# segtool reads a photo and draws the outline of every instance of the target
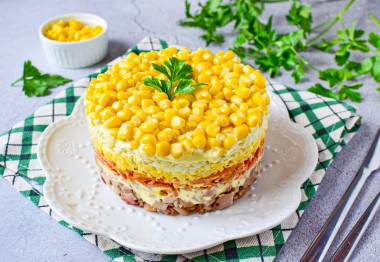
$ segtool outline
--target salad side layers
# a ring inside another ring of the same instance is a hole
[[[137,54],[131,53],[125,58],[91,81],[86,94],[86,113],[94,146],[96,159],[104,182],[112,188],[127,203],[141,206],[148,210],[172,215],[181,214],[185,215],[194,212],[202,213],[225,208],[231,205],[235,199],[240,198],[257,178],[260,168],[266,133],[269,98],[265,88],[265,79],[260,72],[243,63],[230,51],[213,54],[208,50],[199,49],[193,52],[186,48],[168,48],[163,50]]]

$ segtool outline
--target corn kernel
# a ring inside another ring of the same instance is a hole
[[[177,109],[177,111],[180,107],[181,108],[179,101],[179,100],[176,99],[172,101],[172,105],[173,109]]]
[[[103,93],[100,98],[99,101],[99,105],[101,105],[105,107],[109,105],[112,105],[113,101],[114,103],[115,101],[108,92],[107,93]]]
[[[221,146],[221,142],[217,139],[212,137],[210,138],[208,138],[207,141],[207,146],[208,148],[219,147]]]
[[[145,144],[144,146],[143,144],[142,151],[145,153],[149,156],[154,156],[156,152],[156,151],[155,147],[149,144]]]
[[[196,127],[198,123],[196,121],[190,120],[192,121],[187,121],[186,123],[186,127],[191,128],[192,128]]]
[[[197,65],[195,68],[196,71],[201,72],[207,69],[210,69],[212,66],[213,65],[209,62],[202,62],[198,64]]]
[[[199,135],[195,135],[192,140],[193,145],[199,148],[203,148],[205,147],[207,142],[205,137],[203,136],[205,135],[203,135],[197,134]]]
[[[142,99],[141,102],[141,107],[144,111],[145,110],[152,105],[153,105],[153,100],[151,99]]]
[[[156,151],[158,156],[163,157],[168,156],[170,154],[171,146],[167,141],[161,141],[156,144]]]
[[[227,78],[225,81],[226,86],[230,86],[228,87],[234,86],[238,86],[239,84],[239,79],[237,78]]]
[[[171,120],[171,127],[175,129],[180,129],[184,127],[186,123],[184,119],[178,116],[174,116]]]
[[[166,128],[171,128],[171,125],[169,121],[162,121],[160,122],[159,123],[159,128],[160,130],[164,130]]]
[[[229,106],[231,107],[231,111],[234,113],[236,113],[239,108],[239,106],[233,103]]]
[[[248,136],[249,130],[248,126],[245,124],[239,126],[234,128],[233,134],[237,137],[238,140],[242,140],[246,138]]]
[[[230,98],[231,98],[233,94],[231,89],[227,87],[224,87],[222,90],[224,96],[226,100],[230,100]]]
[[[175,134],[174,135],[174,130],[170,128],[165,128],[164,130],[160,131],[157,135],[158,142],[159,141],[166,141],[170,143],[173,139]]]
[[[144,111],[140,109],[136,111],[135,114],[135,115],[139,117],[140,120],[144,122],[145,120],[146,122],[147,117],[147,113]]]
[[[155,114],[152,115],[153,118],[156,119],[160,122],[165,120],[164,118],[165,112],[161,111],[162,112],[159,112]]]
[[[162,100],[158,102],[158,106],[163,110],[170,108],[172,103],[169,99],[166,99]]]
[[[209,104],[209,108],[211,109],[215,108],[219,108],[225,104],[227,103],[223,100],[217,99],[212,99]]]
[[[254,127],[258,125],[261,119],[261,118],[258,114],[254,113],[247,115],[247,124],[252,127]]]
[[[224,59],[226,60],[230,60],[234,58],[234,52],[230,50],[228,50],[224,55]]]
[[[152,97],[153,97],[153,99],[156,103],[160,102],[160,101],[168,98],[166,94],[164,93],[154,93]]]
[[[156,114],[162,110],[157,106],[152,105],[150,106],[144,110],[146,113],[151,115]]]
[[[103,111],[104,107],[100,105],[97,105],[95,108],[95,113],[98,114],[99,114]]]
[[[209,91],[211,95],[215,95],[222,90],[223,87],[221,83],[216,83],[212,85]]]
[[[269,99],[265,89],[265,79],[260,73],[249,66],[244,66],[232,51],[223,52],[213,55],[210,50],[200,49],[193,53],[187,49],[183,49],[179,52],[174,48],[164,50],[137,54],[130,54],[104,73],[99,74],[97,78],[91,81],[86,93],[86,111],[89,121],[94,125],[101,124],[109,126],[109,134],[123,141],[130,141],[132,150],[140,148],[149,155],[155,155],[163,157],[170,155],[174,158],[182,157],[184,151],[191,153],[198,149],[207,148],[207,155],[218,157],[223,156],[225,150],[232,148],[235,143],[244,139],[249,135],[250,127],[255,127],[263,122],[261,115],[265,115],[268,109]],[[156,91],[142,83],[142,79],[147,76],[152,76],[162,79],[168,80],[166,76],[153,68],[152,62],[162,64],[174,55],[180,59],[186,60],[194,69],[193,78],[208,85],[197,87],[193,92],[184,94],[177,94],[171,102],[165,93]],[[87,31],[78,35],[80,40],[91,35],[91,30],[87,27]]]
[[[224,149],[219,147],[214,147],[210,149],[209,154],[214,157],[222,157],[224,154]]]
[[[142,109],[140,107],[136,105],[132,105],[128,103],[126,105],[125,103],[125,108],[127,108],[131,110],[134,114],[138,111]]]
[[[234,136],[228,136],[224,139],[223,143],[223,147],[227,149],[227,150],[231,148],[237,141],[237,138]]]
[[[185,107],[189,106],[190,103],[188,99],[182,98],[178,99],[178,100],[181,108],[185,108]]]
[[[139,95],[141,98],[142,99],[151,99],[152,97],[152,92],[149,90],[142,90]]]
[[[207,102],[204,102],[200,100],[193,102],[192,107],[193,109],[197,108],[201,108],[202,110],[206,110],[207,106]]]
[[[249,74],[254,72],[254,70],[250,65],[246,65],[243,67],[243,71],[245,74]]]
[[[96,104],[91,102],[87,102],[85,106],[86,110],[86,112],[94,112],[96,107]]]
[[[122,100],[129,100],[127,99],[132,96],[131,95],[129,92],[118,92],[117,95],[117,100],[121,101]]]
[[[206,130],[207,135],[212,136],[210,137],[215,137],[218,133],[220,131],[220,127],[217,125],[213,123],[209,123],[211,124],[207,125]]]
[[[68,42],[85,40],[94,37],[98,35],[103,31],[102,27],[98,25],[91,28],[90,26],[84,24],[77,20],[71,19],[68,23],[61,20],[53,24],[49,24],[49,30],[44,33],[45,37],[49,38],[49,39],[58,41],[63,42]]]
[[[226,137],[226,135],[222,133],[218,133],[215,138],[222,143]]]
[[[187,119],[190,116],[191,112],[191,111],[189,107],[184,107],[186,108],[180,108],[178,113],[180,117],[185,118],[183,119]]]
[[[155,130],[158,126],[158,120],[156,119],[150,119],[152,120],[147,120],[147,121],[141,124],[140,129],[147,133],[149,133]]]
[[[183,150],[182,143],[174,143],[172,144],[171,145],[171,153],[172,157],[176,159],[180,158],[183,154]]]
[[[128,98],[128,103],[132,104],[133,105],[139,105],[141,104],[141,100],[140,96],[136,95],[132,96]]]
[[[236,95],[233,95],[230,100],[232,100],[230,101],[238,105],[242,103],[243,101],[244,100],[240,97]]]
[[[118,101],[117,101],[112,104],[112,108],[117,112],[123,109],[124,104],[122,102]]]
[[[153,146],[155,146],[157,142],[157,138],[152,134],[144,134],[141,138],[140,142],[143,144],[149,144]]]
[[[106,121],[114,116],[115,116],[115,114],[112,107],[108,107],[106,108],[102,111],[100,113],[100,117],[105,121]]]
[[[194,146],[191,139],[185,138],[182,142],[183,148],[184,148],[186,152],[191,154],[193,152],[194,148]]]
[[[134,115],[134,117],[133,115],[130,121],[137,127],[140,126],[142,122],[138,116]]]
[[[229,126],[229,118],[225,115],[217,115],[216,118],[216,123],[221,127],[225,127]]]
[[[140,129],[138,127],[134,127],[133,136],[134,139],[139,139],[140,141],[141,137],[146,133],[144,132]],[[131,121],[130,122],[133,124]]]
[[[99,116],[94,112],[91,112],[88,116],[90,119],[92,125],[96,125],[100,119],[99,120]]]
[[[266,105],[270,104],[270,99],[267,93],[263,93],[265,94],[262,94],[262,98],[264,99],[264,104]]]
[[[247,113],[249,109],[249,105],[246,103],[241,103],[239,106],[239,110],[245,114]]]
[[[237,94],[235,95],[237,95],[243,99],[244,99],[248,98],[251,94],[251,90],[249,88],[241,87],[237,89],[235,93]]]
[[[258,106],[262,106],[265,105],[265,101],[260,93],[256,93],[251,97],[253,98],[251,98],[254,103]]]
[[[219,115],[220,115],[224,114],[217,108],[215,108],[211,110],[211,113],[210,110],[207,110],[206,113],[207,116],[211,115],[212,116],[215,118]]]
[[[204,117],[204,112],[202,108],[193,108],[192,112],[192,116],[191,120],[195,121],[199,123],[203,121]]]
[[[174,116],[176,116],[178,114],[178,110],[174,108],[170,108],[166,110],[165,111],[165,120],[170,122]]]
[[[133,136],[134,126],[131,122],[126,122],[122,124],[119,130],[117,137],[118,139],[124,141],[128,141],[132,140]]]
[[[219,76],[221,75],[223,67],[219,64],[217,64],[213,66],[212,71],[214,75]]]
[[[122,121],[116,116],[114,116],[110,118],[104,123],[104,127],[107,128],[117,128],[121,126],[122,125]]]
[[[222,105],[219,109],[223,114],[228,115],[231,113],[231,108],[229,104],[226,103]]]
[[[236,126],[239,126],[245,122],[245,116],[241,114],[237,113],[233,113],[230,115],[230,119],[232,123]]]

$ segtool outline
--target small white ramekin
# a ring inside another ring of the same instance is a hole
[[[102,60],[106,56],[108,47],[108,36],[107,38],[108,29],[107,22],[102,18],[95,15],[83,13],[75,13],[58,16],[48,19],[39,27],[39,35],[44,52],[49,61],[54,65],[66,68],[79,68],[92,65]],[[70,19],[74,19],[92,27],[99,24],[103,29],[102,33],[92,38],[76,42],[61,42],[52,40],[45,37],[43,33],[47,30],[49,24],[54,23],[60,20],[69,21]]]

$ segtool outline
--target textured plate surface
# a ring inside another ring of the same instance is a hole
[[[171,216],[149,212],[135,206],[127,205],[102,182],[96,165],[85,115],[83,97],[78,101],[72,115],[50,125],[42,135],[38,148],[38,157],[47,177],[44,187],[44,194],[50,205],[64,220],[76,227],[112,238],[122,245],[141,251],[162,254],[177,254],[191,252],[214,246],[225,241],[257,234],[278,225],[296,210],[301,200],[300,186],[312,173],[317,163],[317,149],[314,139],[305,129],[289,120],[287,111],[284,105],[276,95],[270,93],[271,101],[266,144],[261,175],[244,197],[238,200],[229,208],[201,215],[197,214],[186,216]]]

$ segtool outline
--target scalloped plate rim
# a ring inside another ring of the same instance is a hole
[[[54,193],[50,195],[50,190],[46,190],[47,188],[52,187],[54,188],[54,176],[48,170],[55,167],[49,167],[49,162],[44,159],[43,151],[45,150],[48,143],[38,143],[37,156],[46,175],[46,180],[43,187],[45,197],[48,203],[56,213],[73,226],[95,234],[99,234],[105,236],[114,240],[120,244],[132,249],[138,250],[144,252],[160,254],[178,254],[189,253],[212,247],[227,241],[234,239],[246,237],[261,233],[270,229],[279,224],[292,215],[299,205],[302,196],[301,191],[299,188],[307,178],[309,178],[313,172],[317,163],[318,156],[316,143],[311,134],[306,131],[303,127],[291,121],[288,116],[286,107],[277,94],[271,92],[271,99],[276,99],[277,105],[279,105],[281,113],[286,117],[288,124],[293,126],[303,133],[304,137],[310,146],[314,148],[310,153],[309,161],[314,163],[314,165],[309,165],[307,171],[302,170],[305,175],[301,176],[297,180],[297,184],[298,188],[292,188],[295,194],[298,190],[296,201],[292,202],[293,206],[289,210],[278,223],[267,225],[259,230],[242,233],[233,234],[229,235],[224,238],[220,238],[209,244],[204,244],[199,246],[195,246],[173,250],[169,248],[164,248],[158,249],[141,247],[132,243],[122,243],[123,241],[116,235],[91,228],[86,226],[71,219],[66,215],[63,207],[56,204],[58,201]],[[64,123],[69,118],[76,118],[80,112],[77,103],[74,108],[72,114],[63,119],[56,121],[48,126],[40,137],[40,141],[49,140],[50,136],[46,137],[49,132]],[[83,98],[80,98],[77,102],[81,102]]]

